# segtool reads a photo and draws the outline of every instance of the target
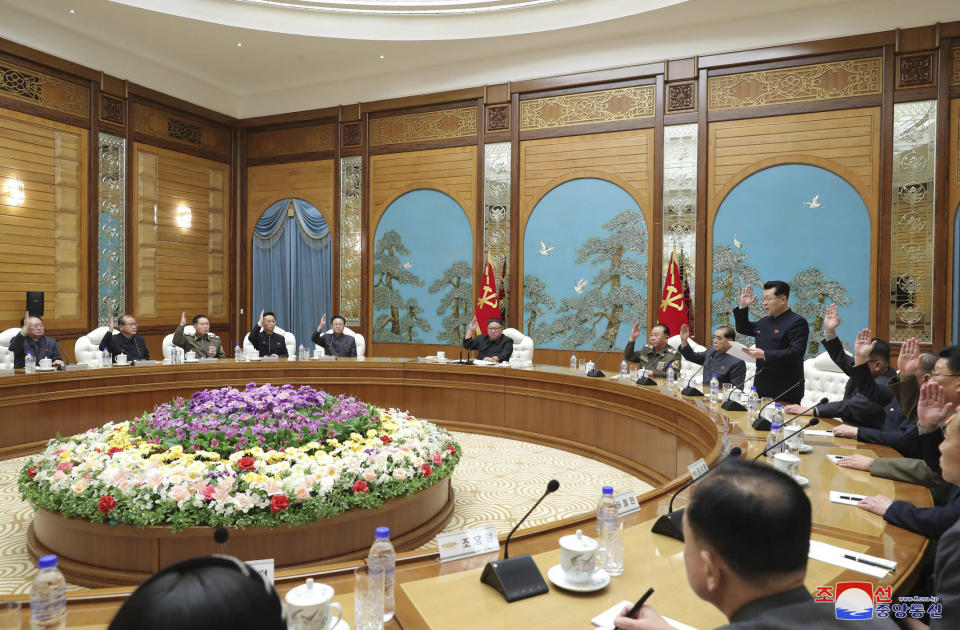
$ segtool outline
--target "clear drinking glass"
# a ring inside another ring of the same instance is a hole
[[[733,383],[722,383],[722,398],[721,402],[728,400],[733,389]]]
[[[382,571],[372,570],[367,566],[361,566],[354,570],[355,581],[354,590],[355,613],[354,620],[354,630],[382,630],[384,626],[384,575]]]
[[[0,603],[0,630],[20,630],[21,626],[21,603],[13,601],[11,602],[4,602]]]

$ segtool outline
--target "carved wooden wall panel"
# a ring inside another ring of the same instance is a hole
[[[334,150],[336,146],[337,125],[333,124],[327,124],[257,132],[253,132],[248,135],[247,146],[247,157],[256,158]]]
[[[197,148],[204,149],[229,156],[232,149],[231,131],[227,128],[218,126],[190,117],[174,114],[139,103],[133,103],[131,111],[133,130],[139,133]]]
[[[247,231],[244,247],[251,248],[254,227],[261,214],[273,203],[282,199],[294,197],[304,199],[319,209],[327,221],[331,231],[335,231],[337,224],[334,211],[334,159],[326,160],[248,167]]]
[[[57,77],[32,70],[4,61],[0,61],[0,96],[35,105],[52,110],[81,117],[89,117],[90,91],[88,87],[66,81]]]
[[[88,260],[87,225],[88,134],[86,130],[7,110],[0,109],[0,265],[11,272],[0,277],[0,317],[11,323],[23,317],[26,290],[45,291],[45,319],[49,328],[80,327],[85,321],[88,300],[87,281]],[[23,182],[23,199],[21,205],[3,192],[12,181]]]
[[[375,233],[376,227],[382,214],[393,200],[403,193],[422,188],[432,188],[450,195],[464,210],[470,222],[472,231],[476,230],[475,206],[477,195],[477,151],[475,147],[469,146],[372,156],[370,160],[370,234]]]
[[[206,313],[213,322],[226,322],[226,312],[230,249],[227,241],[226,208],[229,202],[229,167],[216,162],[136,143],[134,147],[134,162],[137,174],[134,191],[136,214],[133,279],[134,295],[133,311],[143,325],[176,325],[182,310],[193,314]],[[178,225],[177,214],[179,206],[189,207],[191,219],[189,228]]]
[[[708,109],[720,110],[861,96],[878,95],[882,89],[882,61],[879,57],[775,69],[710,77],[708,81]]]
[[[934,84],[936,75],[936,61],[934,52],[925,52],[920,54],[902,55],[897,59],[897,88],[907,88],[931,86]]]
[[[477,107],[465,107],[459,108],[375,118],[369,120],[369,146],[381,146],[423,141],[472,137],[477,135]]]
[[[954,85],[960,85],[960,47],[952,48],[952,61],[951,84]]]
[[[639,86],[525,100],[520,102],[520,130],[528,130],[563,127],[582,124],[649,118],[654,117],[655,101],[655,85],[643,85]]]
[[[955,228],[958,210],[960,206],[960,98],[951,100],[949,123],[950,127],[948,185],[948,221],[947,225],[948,241],[948,256],[955,256],[956,246],[955,240],[956,236]],[[956,259],[952,259],[954,264],[948,265],[948,273],[947,308],[946,317],[948,329],[959,316],[958,310],[960,306],[956,303],[960,290],[957,286],[958,279],[954,274]],[[952,340],[948,333],[948,343],[960,343],[960,330],[954,327]],[[958,54],[959,49],[954,49],[955,60],[960,58]]]

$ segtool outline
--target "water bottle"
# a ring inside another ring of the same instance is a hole
[[[570,369],[571,371],[575,371],[578,369],[578,365],[577,358],[575,353],[571,353],[570,364]]]
[[[103,349],[101,356],[101,367],[110,368],[113,362],[111,352],[107,349]]]
[[[672,365],[670,365],[667,370],[666,374],[666,378],[668,390],[671,394],[674,394],[676,386],[676,375],[674,369]]]
[[[767,438],[766,447],[771,449],[767,453],[767,457],[773,457],[778,453],[783,452],[784,445],[780,444],[774,447],[772,446],[780,441],[783,437],[782,431],[781,427],[784,419],[784,414],[780,403],[775,403],[775,408],[771,418],[771,428]]]
[[[303,344],[300,344],[298,350],[298,354],[297,356],[298,360],[304,360],[306,359],[305,354],[305,348]]]
[[[597,552],[598,566],[613,576],[622,574],[624,562],[624,542],[623,525],[619,518],[618,508],[613,496],[613,488],[609,486],[602,486],[602,494],[597,509],[597,528],[598,548]]]
[[[66,599],[65,595],[66,585],[65,579],[57,567],[57,555],[47,555],[40,558],[38,562],[39,570],[33,581],[30,591],[30,625],[32,630],[45,630],[62,629],[66,627]]]
[[[371,571],[382,571],[384,575],[384,623],[388,622],[393,618],[395,610],[394,577],[396,554],[389,537],[390,531],[389,527],[377,527],[375,531],[375,539],[368,554],[367,563]]]
[[[621,359],[620,372],[620,378],[629,378],[629,368],[627,362],[625,358]]]
[[[759,412],[759,397],[755,386],[752,386],[748,397],[747,408],[747,413],[748,419],[752,422],[757,419]]]
[[[35,359],[31,352],[27,352],[25,356],[24,365],[26,375],[35,373],[36,369],[36,364]]]
[[[235,362],[244,362],[244,356],[243,351],[240,345],[236,343],[234,351]]]
[[[710,388],[710,401],[714,403],[719,403],[721,397],[720,392],[719,381],[717,375],[713,373],[709,384]]]

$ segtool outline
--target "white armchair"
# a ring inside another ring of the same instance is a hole
[[[343,330],[343,333],[354,337],[357,351],[357,358],[365,358],[365,339],[363,335],[345,326]],[[331,333],[334,331],[330,328],[323,334]],[[315,350],[321,348],[316,343],[314,346]]]
[[[508,337],[513,341],[513,351],[510,360],[520,360],[523,366],[532,365],[535,347],[532,338],[526,335],[514,328],[505,328],[503,334]]]
[[[77,363],[84,363],[92,367],[99,367],[102,354],[99,349],[99,345],[108,330],[108,326],[102,326],[83,336],[79,337],[75,343],[75,359]]]
[[[831,401],[837,401],[843,398],[848,377],[832,360],[826,351],[817,356],[804,361],[805,392],[800,404],[806,408],[818,402],[821,398],[826,397]]]
[[[13,353],[9,350],[9,346],[12,340],[21,329],[20,327],[14,327],[4,330],[0,335],[0,366],[8,365],[8,364],[12,366],[14,361]]]
[[[283,335],[285,340],[288,354],[287,356],[296,357],[297,353],[297,344],[296,339],[293,333],[288,332],[277,326],[274,333]],[[244,353],[252,352],[255,349],[249,339],[249,333],[244,335],[243,344]]]

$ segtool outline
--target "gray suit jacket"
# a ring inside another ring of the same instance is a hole
[[[960,520],[940,538],[937,549],[934,571],[935,595],[939,597],[942,604],[942,619],[931,619],[930,630],[955,630],[960,627]]]

